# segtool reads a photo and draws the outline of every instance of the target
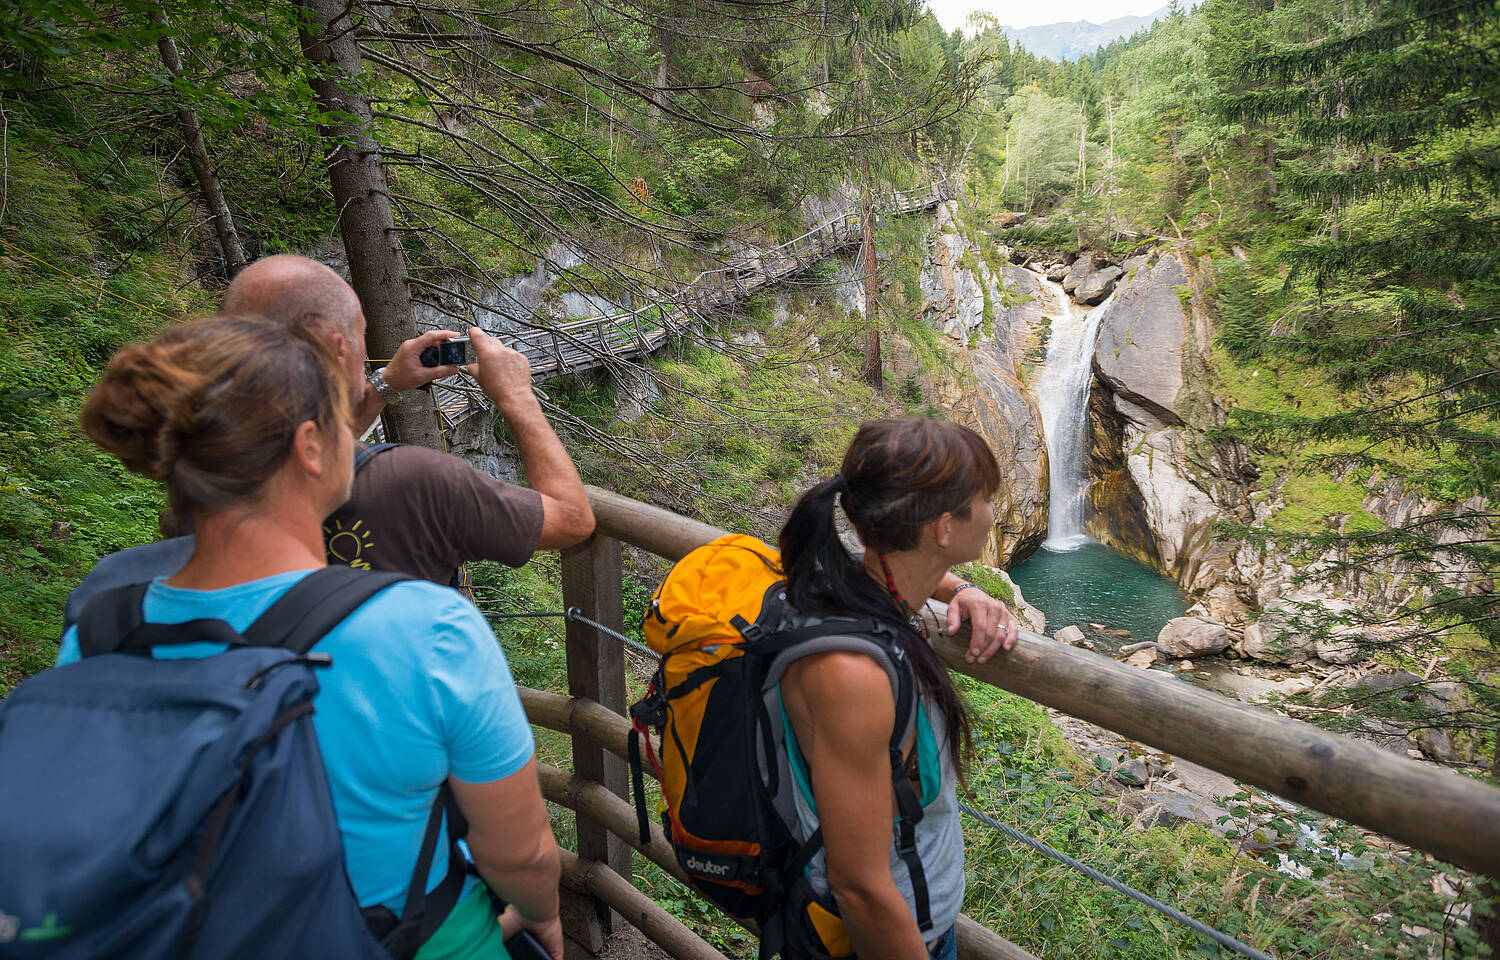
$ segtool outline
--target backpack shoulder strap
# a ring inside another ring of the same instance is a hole
[[[119,648],[121,641],[143,623],[142,603],[150,582],[145,582],[118,587],[103,591],[91,598],[80,615],[77,627],[77,636],[80,659],[114,651]]]
[[[375,594],[393,584],[413,578],[396,573],[365,571],[340,565],[333,565],[313,572],[294,585],[242,633],[247,645],[283,647],[300,655],[306,653],[329,631]]]
[[[353,470],[356,474],[374,457],[388,450],[401,446],[401,444],[394,442],[382,442],[365,446],[357,451],[354,461]]]

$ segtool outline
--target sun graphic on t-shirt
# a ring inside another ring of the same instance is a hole
[[[369,530],[362,528],[363,520],[356,520],[348,529],[344,528],[341,521],[335,521],[332,525],[324,524],[325,550],[331,562],[342,563],[355,568],[367,570],[372,569],[371,564],[362,558],[362,554],[365,549],[373,546]]]

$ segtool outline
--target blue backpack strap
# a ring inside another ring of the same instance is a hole
[[[356,452],[353,469],[357,474],[372,458],[388,450],[401,446],[398,442],[382,442],[362,447]]]
[[[143,622],[142,604],[149,582],[122,586],[103,591],[91,598],[80,615],[77,626],[77,636],[80,658],[116,651],[126,636],[134,632]]]
[[[307,653],[319,640],[371,597],[392,584],[412,578],[400,574],[365,571],[341,565],[332,565],[313,572],[294,585],[244,631],[242,643],[251,646],[272,646],[284,648],[300,655]]]

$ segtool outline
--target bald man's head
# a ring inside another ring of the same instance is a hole
[[[350,385],[362,383],[365,356],[365,320],[358,298],[346,282],[326,265],[307,258],[289,255],[274,255],[248,265],[234,279],[224,294],[221,312],[233,315],[257,315],[309,333],[328,344]]]
[[[363,315],[357,296],[345,281],[326,265],[307,258],[290,255],[274,255],[250,264],[237,275],[225,293],[221,310],[225,314],[254,314],[292,326],[303,327],[321,337],[336,333],[348,338],[363,338]]]

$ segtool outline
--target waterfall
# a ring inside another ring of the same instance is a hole
[[[1099,320],[1112,298],[1087,311],[1077,308],[1058,283],[1043,280],[1055,302],[1046,357],[1036,389],[1050,465],[1050,498],[1047,536],[1044,547],[1057,552],[1076,549],[1091,541],[1084,530],[1085,498],[1088,486],[1087,455],[1089,437],[1088,398],[1092,357],[1098,333]]]

